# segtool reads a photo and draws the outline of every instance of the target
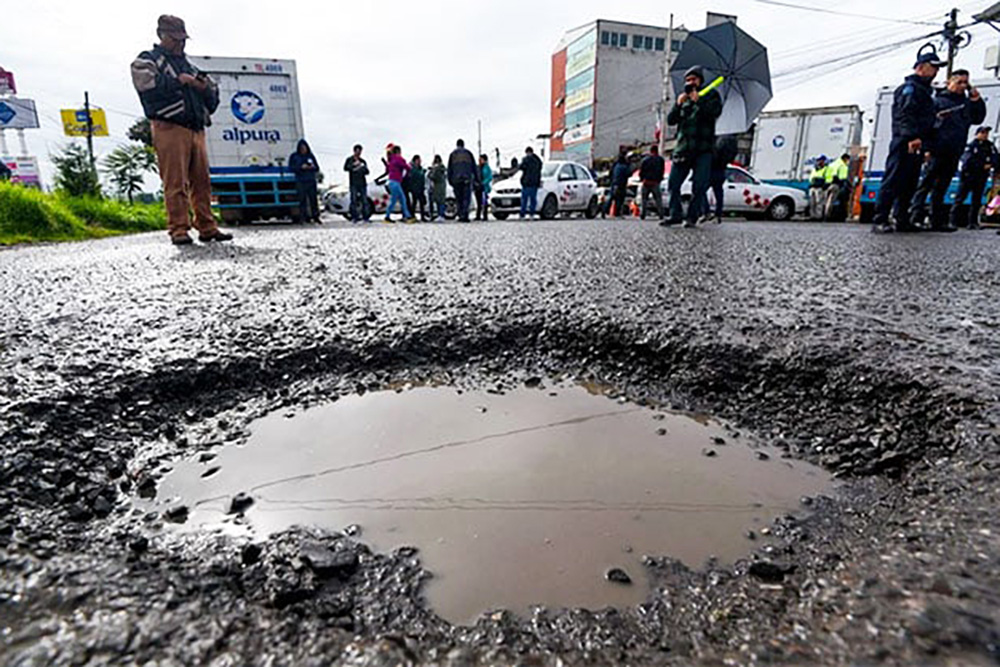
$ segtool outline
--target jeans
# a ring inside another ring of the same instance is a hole
[[[873,222],[875,227],[889,224],[890,215],[895,214],[897,229],[907,229],[911,227],[909,213],[910,205],[917,187],[923,158],[922,153],[910,153],[907,142],[902,139],[894,139],[891,144],[885,167],[885,173],[880,190]]]
[[[979,213],[982,202],[983,193],[988,179],[988,173],[984,171],[984,173],[977,175],[962,174],[958,191],[950,215],[950,222],[952,226],[959,227],[958,212],[966,196],[971,194],[971,200],[968,209],[967,225],[970,230],[979,226]]]
[[[367,195],[367,184],[352,184],[350,187],[350,214],[352,222],[357,222],[361,220],[367,220],[371,214],[368,210]]]
[[[910,219],[913,224],[921,223],[926,215],[926,200],[929,193],[931,198],[930,213],[932,227],[937,228],[945,224],[946,218],[944,199],[947,191],[956,173],[961,157],[961,153],[947,152],[941,152],[933,154],[925,176],[920,182],[913,196],[910,209]]]
[[[664,213],[662,199],[662,192],[660,183],[648,184],[644,182],[641,187],[641,207],[640,218],[645,219],[647,211],[647,201],[651,198],[656,208],[656,212],[659,218],[664,219]]]
[[[692,223],[698,221],[709,184],[711,173],[712,153],[706,152],[697,155],[674,160],[672,164],[668,184],[670,196],[670,219],[674,222],[681,222],[684,218],[681,188],[688,176],[692,175],[693,183],[692,194],[687,213],[687,220]]]
[[[390,180],[388,184],[390,195],[390,201],[386,211],[386,219],[389,220],[397,202],[401,204],[403,218],[408,220],[411,216],[407,204],[406,197],[400,182]]]
[[[523,218],[526,214],[534,216],[537,210],[537,197],[539,188],[530,186],[522,186],[521,192],[520,215]]]

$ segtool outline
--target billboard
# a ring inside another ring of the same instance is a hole
[[[593,135],[593,125],[589,121],[588,123],[566,130],[563,139],[563,143],[567,146],[592,139]]]
[[[85,109],[62,109],[60,112],[65,135],[73,137],[87,137],[87,114]],[[104,110],[98,108],[90,107],[90,114],[93,136],[109,136],[106,116]]]
[[[13,73],[0,68],[0,96],[13,95],[17,92]]]
[[[566,80],[570,79],[584,71],[595,66],[597,50],[597,32],[596,28],[588,32],[569,45],[566,50]]]
[[[18,183],[27,186],[41,188],[40,170],[39,169],[37,158],[33,157],[2,157],[0,159],[12,172],[11,182]]]
[[[9,97],[0,100],[0,129],[31,129],[40,127],[34,100]]]

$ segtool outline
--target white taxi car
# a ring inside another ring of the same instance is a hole
[[[544,163],[542,170],[542,183],[538,193],[538,212],[543,219],[554,219],[558,214],[573,213],[581,213],[592,220],[599,212],[599,204],[598,200],[599,188],[590,171],[585,166],[572,162],[558,161]],[[494,183],[490,202],[492,215],[500,221],[511,215],[519,215],[521,195],[520,172],[517,172],[510,178]]]
[[[725,211],[745,215],[763,215],[772,220],[779,221],[788,221],[797,213],[804,213],[808,211],[808,197],[806,193],[796,188],[774,185],[759,180],[744,168],[734,165],[728,165],[723,192],[724,196],[723,205]],[[667,160],[662,188],[665,208],[669,203],[669,195],[667,189],[671,163]],[[629,180],[629,194],[634,197],[639,190],[641,184],[637,170]],[[692,193],[692,184],[690,178],[682,186],[681,193],[686,205]],[[708,197],[714,211],[715,199],[714,194],[710,189]]]
[[[325,191],[322,196],[323,205],[328,212],[340,215],[349,220],[351,216],[350,209],[350,194],[349,187],[345,184],[335,184]],[[390,199],[385,179],[377,179],[367,183],[367,204],[369,216],[384,215]],[[453,192],[451,185],[446,185],[446,219],[454,219],[457,213],[457,209]],[[428,213],[431,205],[428,200]]]

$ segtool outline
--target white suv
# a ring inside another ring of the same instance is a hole
[[[538,212],[543,219],[551,219],[562,213],[582,212],[589,219],[595,218],[599,212],[598,187],[591,173],[586,167],[573,162],[553,161],[544,164],[542,170],[542,182],[538,192]],[[521,172],[516,172],[510,178],[494,183],[491,198],[491,211],[496,219],[503,220],[512,215],[520,215],[521,190],[520,181]]]

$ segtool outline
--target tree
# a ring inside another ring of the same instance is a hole
[[[153,147],[151,124],[148,118],[140,118],[128,130],[127,135],[129,139],[143,144],[148,147]]]
[[[57,188],[73,196],[100,196],[101,190],[98,175],[91,165],[87,151],[80,145],[76,143],[70,143],[64,147],[60,153],[51,158],[56,167],[56,176],[55,183]]]
[[[145,172],[156,172],[156,161],[155,154],[151,148],[145,145],[137,144],[118,145],[103,161],[104,170],[115,188],[119,196],[127,197],[128,201],[132,204],[134,194],[140,191],[144,181]]]

